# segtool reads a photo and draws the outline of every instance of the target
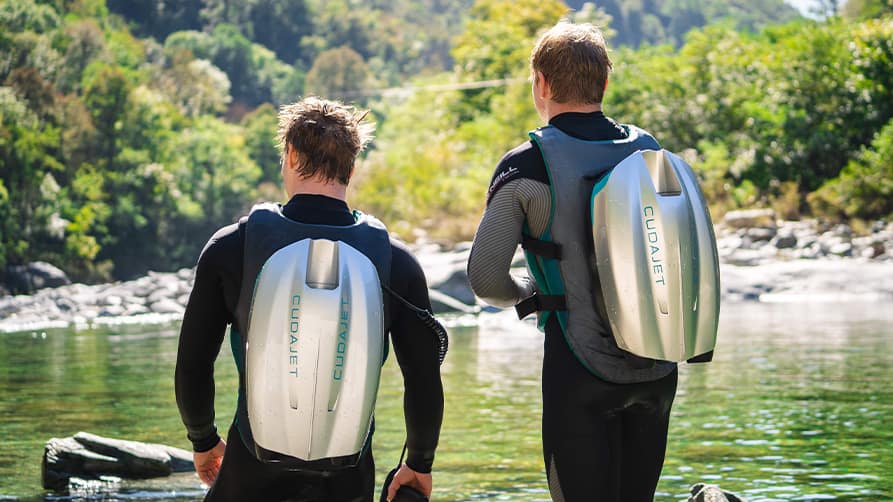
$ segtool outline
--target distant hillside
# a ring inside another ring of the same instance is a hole
[[[685,34],[692,29],[722,20],[730,20],[737,30],[757,31],[770,24],[784,23],[800,17],[798,11],[781,0],[598,0],[593,3],[612,17],[611,28],[617,32],[611,44],[637,47],[644,43],[651,44],[670,43],[677,46],[682,44]],[[584,0],[565,0],[569,7],[578,10],[588,1]]]

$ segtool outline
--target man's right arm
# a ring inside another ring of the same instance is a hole
[[[503,308],[512,307],[535,292],[535,286],[529,277],[515,277],[510,274],[511,263],[522,237],[522,231],[526,223],[533,235],[539,237],[544,231],[548,223],[551,205],[551,194],[541,157],[538,149],[532,145],[526,144],[509,153],[501,160],[491,183],[487,206],[474,238],[467,267],[469,282],[475,294],[489,304]]]
[[[175,376],[175,387],[177,404],[189,438],[195,452],[205,452],[214,448],[220,441],[214,421],[214,364],[224,337],[227,324],[232,320],[225,293],[224,283],[232,280],[228,276],[227,263],[240,256],[233,256],[237,250],[241,250],[238,240],[238,225],[234,224],[220,230],[211,238],[200,255],[196,269],[194,284],[186,309],[181,327]]]

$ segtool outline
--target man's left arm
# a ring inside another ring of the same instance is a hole
[[[395,354],[404,379],[404,412],[407,434],[407,455],[406,466],[415,473],[427,475],[428,486],[418,486],[411,483],[401,483],[405,479],[400,477],[397,484],[408,484],[430,494],[430,477],[443,417],[443,391],[439,363],[439,342],[436,334],[432,332],[416,314],[398,302],[391,300],[391,325],[390,332]],[[391,288],[405,299],[420,309],[431,309],[426,280],[420,265],[404,246],[395,243],[392,256],[392,279]]]
[[[175,374],[175,389],[177,405],[189,439],[192,443],[196,464],[196,469],[203,481],[208,484],[212,484],[223,453],[223,442],[217,432],[214,409],[215,384],[214,379],[214,364],[224,338],[226,327],[231,317],[227,308],[222,283],[220,263],[232,245],[234,227],[226,227],[213,236],[202,252],[197,264],[194,283],[181,326]]]

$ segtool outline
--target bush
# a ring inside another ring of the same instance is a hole
[[[809,204],[816,214],[837,219],[843,217],[870,219],[881,219],[893,217],[893,119],[875,137],[870,146],[862,149],[857,158],[850,162],[837,178],[826,183],[809,197]]]

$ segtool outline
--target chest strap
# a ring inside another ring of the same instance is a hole
[[[565,296],[563,295],[542,295],[538,293],[534,294],[518,303],[515,308],[520,320],[529,315],[539,311],[562,311],[567,310]]]
[[[521,244],[523,249],[538,256],[549,259],[560,260],[562,256],[562,250],[561,245],[554,242],[537,239],[523,234]]]

